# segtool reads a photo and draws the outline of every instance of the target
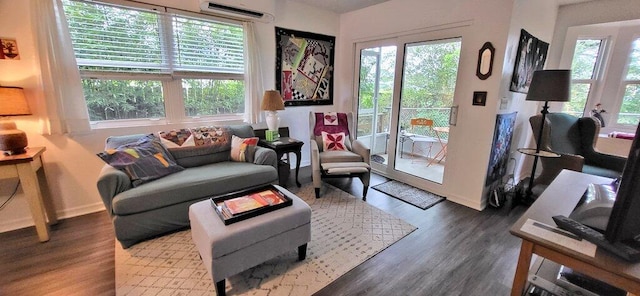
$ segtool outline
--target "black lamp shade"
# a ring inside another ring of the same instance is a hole
[[[539,70],[534,72],[526,99],[528,101],[550,101],[565,102],[570,100],[571,70]]]

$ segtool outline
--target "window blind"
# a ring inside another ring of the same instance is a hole
[[[176,70],[193,71],[199,71],[240,74],[244,72],[244,53],[243,28],[237,25],[225,24],[197,19],[177,16],[173,16],[173,28],[175,40],[174,51],[174,66]]]
[[[70,33],[77,62],[81,71],[90,72],[99,72],[172,74],[176,72],[195,72],[240,74],[244,72],[244,47],[242,26],[154,11],[141,10],[128,7],[122,7],[99,3],[64,0],[65,14],[68,20]]]

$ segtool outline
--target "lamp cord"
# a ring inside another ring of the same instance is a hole
[[[14,198],[16,194],[20,184],[20,180],[19,179],[12,193],[7,200],[0,205],[0,210],[3,210],[8,203]]]

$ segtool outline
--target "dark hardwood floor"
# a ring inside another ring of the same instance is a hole
[[[446,201],[440,203],[425,211],[370,188],[367,197],[367,202],[418,227],[414,232],[341,277],[316,294],[323,295],[508,295],[510,290],[521,240],[510,235],[508,229],[524,211],[523,207],[496,209],[489,208],[480,212]],[[104,211],[64,220],[52,228],[51,240],[46,243],[39,243],[33,227],[0,234],[0,295],[114,295],[114,234],[108,215]],[[360,197],[363,186],[358,179],[332,179],[327,182]],[[310,169],[301,167],[300,180],[303,184],[311,182]],[[371,186],[387,181],[384,177],[372,175]],[[295,186],[292,175],[288,186]]]

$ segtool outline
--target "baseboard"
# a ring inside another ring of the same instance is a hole
[[[480,211],[484,210],[486,206],[486,200],[483,198],[481,202],[479,204],[477,200],[468,200],[467,198],[460,196],[451,195],[447,195],[447,200],[453,202],[457,203],[470,208]]]
[[[102,202],[92,204],[74,208],[61,210],[56,212],[58,219],[64,219],[84,215],[106,210]],[[0,233],[6,232],[23,228],[34,226],[33,220],[31,216],[6,222],[0,225]]]

